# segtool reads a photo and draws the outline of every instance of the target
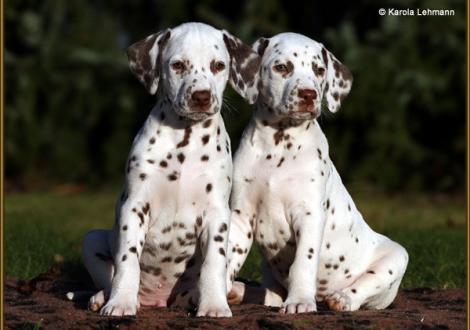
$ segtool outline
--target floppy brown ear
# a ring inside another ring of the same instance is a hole
[[[231,60],[230,69],[229,81],[232,87],[244,98],[252,105],[256,100],[258,95],[258,91],[257,87],[258,83],[258,73],[260,66],[261,60],[260,56],[247,45],[240,40],[223,29],[223,38]]]
[[[161,52],[171,35],[170,29],[167,29],[151,35],[131,45],[127,50],[129,65],[131,71],[152,95],[156,93],[158,86],[160,76]]]
[[[333,113],[338,111],[344,99],[349,93],[351,89],[353,81],[353,77],[348,68],[344,65],[331,53],[322,46],[322,57],[326,67],[326,83],[324,88],[323,97],[326,98],[327,107]]]
[[[265,51],[269,44],[270,41],[271,40],[263,37],[261,37],[253,44],[252,49],[256,51],[260,57],[263,57]]]

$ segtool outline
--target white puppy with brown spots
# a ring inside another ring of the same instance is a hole
[[[369,227],[356,207],[329,157],[328,143],[316,119],[320,114],[322,101],[332,113],[337,111],[352,85],[352,77],[348,69],[319,43],[299,34],[283,33],[270,38],[258,40],[253,47],[262,56],[258,99],[254,116],[246,129],[234,158],[234,175],[231,202],[232,213],[229,246],[228,288],[245,260],[254,238],[260,246],[263,256],[263,288],[252,288],[236,281],[229,295],[229,302],[255,302],[273,306],[282,306],[281,312],[296,313],[316,311],[316,301],[325,300],[332,310],[353,311],[362,307],[380,309],[387,307],[394,300],[408,261],[408,255],[404,248]]]
[[[140,305],[198,307],[197,315],[220,317],[232,316],[226,298],[226,252],[230,213],[228,202],[231,186],[232,167],[229,137],[220,114],[223,92],[228,80],[236,91],[252,103],[256,97],[256,85],[260,59],[256,52],[228,33],[200,23],[188,23],[149,36],[130,47],[128,53],[131,70],[152,94],[160,91],[158,101],[133,143],[128,159],[123,193],[117,203],[115,224],[112,230],[97,230],[89,232],[84,239],[83,248],[84,263],[97,287],[100,291],[90,299],[90,308],[104,315],[134,315]]]

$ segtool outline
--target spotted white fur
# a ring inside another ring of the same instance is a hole
[[[234,302],[247,301],[282,307],[281,312],[294,313],[316,311],[316,301],[325,300],[331,309],[352,311],[363,307],[380,309],[387,307],[394,299],[408,261],[408,255],[403,247],[371,229],[364,220],[342,182],[330,158],[327,140],[315,118],[320,115],[322,102],[332,111],[337,111],[352,85],[352,77],[348,70],[321,44],[301,35],[290,33],[283,33],[268,39],[261,39],[252,46],[262,55],[258,99],[255,112],[243,135],[234,159],[234,176],[231,203],[232,212],[229,239],[229,265],[227,275],[227,285],[230,290],[229,299]],[[254,239],[259,244],[264,260],[263,265],[264,282],[262,288],[251,288],[239,282],[232,284],[234,277],[244,263]]]
[[[232,316],[226,298],[226,253],[230,214],[228,201],[231,188],[232,170],[230,143],[220,112],[222,97],[227,81],[241,94],[251,102],[257,98],[255,85],[260,61],[256,52],[228,33],[200,23],[187,23],[154,34],[131,46],[128,51],[130,68],[151,94],[159,92],[158,101],[134,141],[126,164],[126,178],[122,194],[116,205],[116,218],[113,230],[94,230],[86,235],[83,245],[84,262],[99,292],[90,299],[90,308],[104,315],[135,315],[140,305],[197,307],[197,316]]]

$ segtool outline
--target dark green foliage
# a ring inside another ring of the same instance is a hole
[[[454,9],[457,16],[441,17],[382,17],[376,27],[370,27],[363,34],[358,33],[353,19],[344,20],[338,28],[326,30],[326,41],[349,67],[355,76],[352,92],[343,109],[343,113],[324,124],[332,146],[332,153],[341,173],[359,181],[367,180],[391,189],[405,188],[442,190],[463,186],[465,148],[465,49],[464,45],[465,27],[464,3],[455,1],[444,3],[433,1],[391,1],[389,6],[380,4],[384,7],[396,7]],[[365,12],[375,13],[376,9],[368,7]]]
[[[155,102],[129,72],[125,52],[128,45],[160,29],[187,21],[203,21],[229,30],[250,44],[260,36],[268,37],[282,31],[300,32],[320,41],[350,68],[355,78],[353,89],[342,110],[336,115],[325,113],[320,121],[329,137],[333,158],[347,181],[368,181],[389,189],[461,189],[464,185],[465,124],[465,4],[464,0],[444,2],[430,0],[410,1],[397,0],[381,3],[380,7],[413,8],[451,8],[457,15],[446,17],[382,17],[377,14],[378,6],[376,2],[364,0],[340,6],[333,2],[258,0],[236,2],[175,0],[171,1],[126,1],[52,0],[36,1],[20,0],[5,2],[5,79],[6,83],[5,140],[6,175],[8,182],[30,189],[38,185],[69,181],[100,185],[121,180],[126,156],[134,136]],[[225,113],[234,148],[253,109],[229,88]]]

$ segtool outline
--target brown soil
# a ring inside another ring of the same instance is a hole
[[[21,281],[11,278],[6,278],[4,296],[4,314],[5,326],[9,329],[20,328],[73,329],[106,329],[110,328],[129,329],[275,329],[443,329],[466,329],[466,298],[465,289],[436,290],[423,288],[401,290],[393,305],[385,310],[379,311],[361,311],[350,313],[340,313],[327,310],[322,304],[318,306],[319,312],[296,315],[279,315],[278,309],[255,305],[232,306],[233,317],[221,319],[205,318],[196,318],[193,313],[183,310],[167,308],[140,308],[137,317],[118,318],[114,317],[102,317],[86,309],[88,296],[73,302],[66,299],[65,294],[69,291],[90,289],[85,283],[61,279],[56,271],[52,270],[28,282]]]

